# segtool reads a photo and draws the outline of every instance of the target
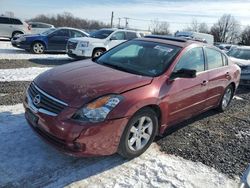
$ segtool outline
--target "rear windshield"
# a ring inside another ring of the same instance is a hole
[[[249,60],[250,60],[250,49],[243,49],[235,48],[231,50],[227,53],[228,55],[228,56],[240,59]]]

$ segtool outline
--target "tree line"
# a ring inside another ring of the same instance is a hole
[[[204,33],[213,34],[215,42],[226,43],[239,44],[246,45],[250,45],[250,25],[241,30],[241,26],[239,21],[234,17],[230,14],[225,14],[219,18],[217,22],[212,25],[210,28],[207,23],[203,22],[204,23],[198,23],[197,20],[193,20],[191,24],[182,31],[191,31]],[[90,20],[74,17],[72,13],[65,12],[64,13],[50,16],[44,15],[39,15],[32,19],[27,21],[35,21],[48,23],[53,25],[56,27],[63,27],[61,26],[73,27],[89,31],[102,28],[110,27],[110,25],[96,20]],[[153,20],[151,24],[151,30],[153,34],[170,35],[170,24],[167,22],[161,22],[157,20]]]

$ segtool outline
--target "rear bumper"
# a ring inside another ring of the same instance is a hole
[[[127,125],[128,119],[124,118],[113,120],[108,120],[104,122],[98,123],[81,123],[74,120],[69,119],[65,120],[60,117],[52,117],[48,115],[40,113],[35,114],[38,118],[37,123],[32,123],[27,114],[27,111],[30,110],[27,103],[24,102],[25,113],[25,117],[31,128],[45,141],[57,149],[68,155],[79,157],[97,156],[101,156],[110,155],[116,153],[120,142],[120,138],[126,125]]]

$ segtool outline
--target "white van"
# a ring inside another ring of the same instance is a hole
[[[210,34],[202,33],[195,32],[189,31],[185,31],[183,32],[179,32],[175,33],[176,38],[177,37],[181,37],[190,38],[192,39],[201,41],[207,43],[211,45],[214,45],[214,36]]]
[[[25,22],[17,18],[8,17],[2,16],[0,16],[0,37],[12,38],[13,37],[20,34],[28,34],[30,33],[30,29],[28,24]]]
[[[31,33],[34,34],[38,34],[43,32],[49,29],[54,28],[54,26],[50,24],[39,22],[30,22],[28,23],[31,30]]]

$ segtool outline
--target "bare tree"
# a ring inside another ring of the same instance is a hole
[[[152,24],[151,28],[152,26],[152,32],[153,34],[162,35],[169,35],[170,33],[169,26],[170,28],[170,26],[168,22],[161,22],[158,20],[153,20],[151,26]]]
[[[200,22],[198,31],[201,33],[210,33],[210,30],[208,26],[204,21],[203,23],[201,23]]]
[[[240,29],[240,25],[239,23],[232,15],[228,14],[224,14],[218,21],[218,22],[213,25],[211,29],[211,34],[213,34],[216,42],[231,43],[236,43],[239,41]]]
[[[182,30],[185,31],[190,31],[204,33],[208,33],[210,32],[209,29],[208,25],[204,22],[200,23],[197,23],[199,22],[195,19],[194,18],[189,26],[188,26],[184,29]]]
[[[32,19],[28,20],[29,21],[34,21],[43,22],[47,23],[52,24],[56,27],[64,27],[62,26],[72,27],[89,30],[98,29],[105,27],[109,27],[109,25],[99,21],[93,20],[82,19],[77,17],[74,17],[73,14],[67,12],[63,12],[65,13],[50,16],[44,15],[39,15],[36,17]]]
[[[250,26],[247,26],[243,31],[241,35],[241,42],[239,42],[243,45],[250,45]]]

